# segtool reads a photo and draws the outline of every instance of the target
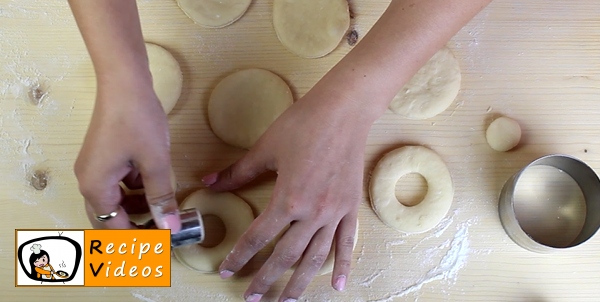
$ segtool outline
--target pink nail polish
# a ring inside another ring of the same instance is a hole
[[[345,289],[346,281],[346,276],[342,275],[341,275],[337,277],[335,284],[335,288],[336,290],[341,292],[342,291]]]
[[[213,184],[217,182],[218,178],[218,173],[215,173],[208,175],[202,178],[202,182],[207,186],[213,185]]]
[[[262,298],[263,295],[261,294],[252,294],[246,298],[246,302],[259,302]]]
[[[180,219],[178,213],[170,213],[163,217],[163,225],[165,229],[170,229],[172,234],[177,233],[181,230],[181,224]]]
[[[283,301],[284,302],[297,302],[297,299],[289,298],[288,298]]]
[[[234,275],[234,272],[227,270],[224,270],[220,271],[220,276],[222,279],[226,279]]]

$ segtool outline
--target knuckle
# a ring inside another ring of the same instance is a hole
[[[163,194],[153,195],[146,195],[146,200],[147,198],[148,203],[159,207],[166,206],[175,200],[175,196],[174,192],[171,191]]]
[[[355,239],[353,235],[348,235],[340,238],[340,246],[343,248],[353,248]]]
[[[313,255],[310,259],[305,259],[309,261],[308,263],[311,267],[319,269],[322,265],[326,260],[328,256],[328,254],[324,254],[321,253]]]
[[[263,238],[256,235],[252,235],[254,236],[247,236],[244,240],[245,245],[251,250],[253,251],[261,249],[264,245],[266,245],[267,240],[263,239]]]
[[[299,253],[289,251],[287,252],[281,253],[277,258],[278,262],[285,266],[290,267],[294,265],[298,260],[301,256]]]
[[[342,270],[346,271],[350,269],[351,267],[351,261],[347,259],[336,259],[335,264],[338,267]]]

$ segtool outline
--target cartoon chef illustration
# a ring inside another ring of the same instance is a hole
[[[33,253],[30,255],[29,262],[31,267],[30,274],[30,278],[37,280],[46,280],[55,279],[53,274],[55,273],[53,268],[50,264],[50,256],[45,250],[41,250],[42,245],[38,244],[32,244],[34,245],[30,248]]]

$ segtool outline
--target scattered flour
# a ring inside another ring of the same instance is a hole
[[[387,302],[407,295],[418,291],[425,285],[434,281],[443,280],[450,282],[455,282],[458,276],[459,271],[466,265],[468,256],[470,252],[468,233],[468,228],[471,223],[467,222],[458,227],[457,231],[450,243],[449,248],[446,253],[442,258],[439,264],[431,269],[423,276],[411,285],[404,288],[385,297],[369,300],[369,302]]]

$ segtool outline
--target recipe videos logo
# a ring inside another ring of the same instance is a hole
[[[15,261],[15,287],[45,286],[123,287],[171,287],[171,261],[170,230],[163,230],[153,229],[151,230],[15,230]]]

